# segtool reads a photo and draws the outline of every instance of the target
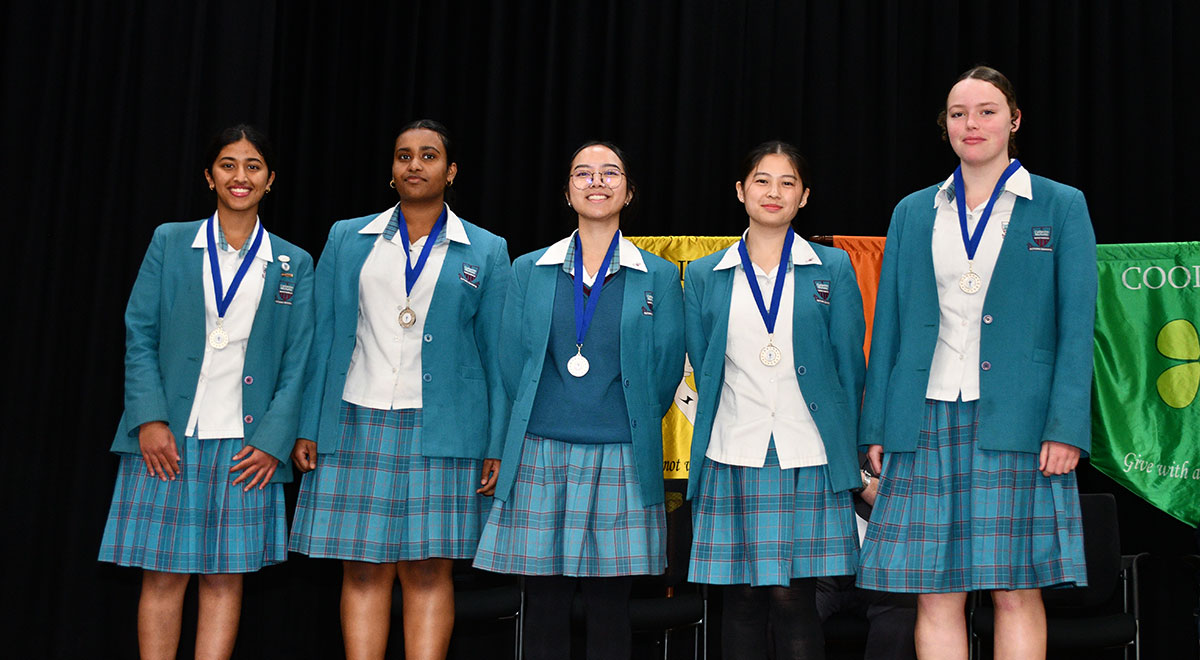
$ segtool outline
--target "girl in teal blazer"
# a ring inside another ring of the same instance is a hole
[[[290,545],[295,552],[343,560],[342,626],[347,658],[383,657],[389,634],[393,585],[398,575],[404,599],[405,647],[409,657],[434,658],[446,655],[454,620],[453,559],[472,558],[498,471],[502,433],[509,406],[499,379],[498,328],[510,267],[505,240],[456,216],[444,201],[457,173],[450,137],[440,122],[420,119],[403,127],[395,142],[391,183],[401,200],[385,212],[334,223],[317,266],[317,335],[308,368],[304,411],[292,458],[305,474],[298,500]]]
[[[143,658],[174,657],[178,643],[184,595],[191,573],[199,574],[200,617],[195,650],[196,657],[229,657],[236,638],[241,603],[242,574],[286,559],[283,482],[290,481],[289,453],[296,431],[305,366],[312,339],[312,260],[305,251],[264,230],[257,217],[259,203],[274,181],[273,158],[263,133],[242,124],[219,133],[208,152],[205,175],[217,198],[217,212],[207,220],[159,225],[137,276],[126,311],[125,408],[111,449],[122,458],[99,559],[144,569],[138,619],[139,648]]]
[[[564,192],[569,206],[578,213],[578,230],[565,240],[517,259],[503,314],[501,372],[512,405],[495,502],[481,538],[474,565],[491,571],[526,575],[525,657],[556,660],[570,656],[570,601],[578,584],[587,606],[587,658],[630,658],[630,632],[627,607],[632,575],[662,573],[666,563],[661,421],[672,402],[683,368],[682,298],[677,267],[637,248],[619,233],[620,213],[634,198],[636,188],[620,150],[610,143],[586,143],[573,155]]]
[[[1074,467],[1089,447],[1094,308],[1097,286],[1095,239],[1081,192],[1028,173],[1015,158],[1014,137],[1022,121],[1011,83],[994,68],[976,67],[963,74],[951,89],[939,123],[961,163],[944,183],[907,196],[895,209],[887,235],[858,441],[884,476],[865,539],[859,585],[874,590],[918,593],[917,650],[920,658],[967,658],[968,650],[964,605],[968,591],[991,591],[996,607],[996,657],[1044,658],[1046,634],[1040,587],[1087,583]]]
[[[688,496],[693,500],[693,538],[690,568],[691,581],[725,585],[722,645],[724,658],[764,658],[772,648],[777,658],[823,658],[823,636],[815,604],[816,577],[853,574],[857,565],[857,537],[850,490],[862,486],[855,449],[856,425],[865,370],[862,348],[865,330],[861,296],[848,255],[842,250],[811,244],[796,236],[790,224],[809,197],[808,163],[792,145],[775,141],[761,144],[746,156],[736,189],[749,217],[749,228],[737,245],[688,264],[684,286],[687,348],[694,370],[699,398],[692,441]]]

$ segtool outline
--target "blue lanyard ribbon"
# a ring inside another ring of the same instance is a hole
[[[1021,166],[1020,162],[1014,159],[1005,170],[997,182],[989,200],[977,224],[973,234],[968,234],[965,189],[960,165],[954,172],[955,197],[961,232],[969,261],[973,260],[985,228],[996,202],[1003,191],[1006,182]]]
[[[583,291],[584,285],[583,249],[577,232],[574,237],[574,306],[577,346],[581,346],[587,333],[596,310],[606,276],[618,243],[619,231],[614,233],[611,243],[597,273],[596,277],[585,304]]]
[[[409,250],[410,245],[406,222],[402,211],[397,204],[396,211],[398,218],[398,231],[402,239],[406,260],[406,277],[405,281],[406,295],[410,295],[413,288],[422,271],[435,243],[447,221],[447,211],[445,206],[432,228],[420,253],[415,267],[412,263]]]
[[[738,242],[738,250],[750,289],[769,334],[773,334],[776,321],[781,304],[781,296],[795,234],[789,226],[785,239],[776,276],[770,309],[766,306],[744,239]]]
[[[207,235],[207,249],[216,302],[218,318],[223,319],[244,277],[257,254],[265,231],[260,222],[257,232],[249,250],[244,257],[230,285],[228,292],[223,291],[221,273],[217,257],[217,250],[215,237],[217,220],[215,213],[210,219]]]

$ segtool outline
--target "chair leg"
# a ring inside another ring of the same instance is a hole
[[[669,660],[669,641],[670,629],[664,630],[662,643],[663,647],[663,660]]]

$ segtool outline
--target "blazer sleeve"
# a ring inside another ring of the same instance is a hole
[[[523,322],[524,306],[532,263],[529,259],[519,258],[513,265],[504,301],[498,342],[503,347],[498,358],[501,377],[507,399],[506,406],[510,406],[518,395],[520,382],[526,356]]]
[[[863,401],[858,430],[858,448],[864,451],[871,445],[884,443],[884,425],[888,383],[896,363],[900,342],[900,310],[898,298],[899,282],[899,260],[904,202],[893,211],[886,238],[874,313],[870,358],[866,373]]]
[[[709,337],[703,326],[702,318],[703,278],[693,273],[694,265],[690,265],[685,271],[685,279],[683,292],[684,298],[684,332],[687,357],[693,370],[693,375],[697,392],[702,391],[702,382],[703,362],[708,346]]]
[[[861,293],[853,267],[845,253],[841,253],[838,260],[831,300],[830,336],[838,379],[851,404],[853,416],[852,424],[857,425],[866,373],[865,357],[862,348],[865,337],[865,324]]]
[[[653,327],[654,339],[654,374],[657,381],[657,399],[663,416],[669,411],[683,374],[685,352],[683,294],[679,283],[678,270],[670,265],[662,274],[656,277],[656,295]]]
[[[508,293],[511,276],[511,267],[506,241],[500,237],[496,242],[496,246],[489,258],[492,266],[489,278],[483,284],[484,288],[474,322],[474,337],[479,349],[487,383],[489,412],[489,435],[486,453],[486,458],[501,458],[511,404],[504,385],[499,358],[502,352],[500,329],[505,311],[505,299]]]
[[[168,408],[160,363],[159,349],[161,328],[162,273],[168,230],[165,225],[156,229],[137,275],[125,312],[126,339],[124,400],[127,428],[122,431],[135,436],[141,423],[168,420]]]
[[[313,299],[314,274],[311,257],[305,254],[295,262],[295,288],[288,314],[288,326],[285,330],[286,342],[280,358],[280,369],[274,393],[255,433],[253,445],[285,463],[289,460],[297,433],[297,427],[302,398],[305,391],[305,372],[311,353],[314,332]]]
[[[1086,456],[1090,450],[1091,418],[1090,414],[1094,343],[1094,325],[1098,282],[1096,241],[1083,193],[1075,189],[1057,248],[1055,267],[1057,345],[1047,418],[1042,441],[1055,441],[1079,447]]]
[[[317,441],[329,357],[333,340],[335,277],[337,270],[337,242],[335,234],[339,226],[334,223],[316,266],[313,286],[312,321],[314,330],[310,345],[304,379],[305,379],[297,437]]]

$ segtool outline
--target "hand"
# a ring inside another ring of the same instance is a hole
[[[499,459],[484,459],[481,477],[481,486],[475,493],[490,496],[494,494],[501,462]]]
[[[874,444],[869,446],[867,453],[867,456],[873,471],[877,474],[882,474],[882,465],[883,449],[882,445]]]
[[[308,439],[302,438],[298,438],[295,442],[292,454],[291,456],[294,464],[300,472],[306,473],[315,469],[317,462],[317,447],[316,443]]]
[[[229,469],[231,473],[245,470],[232,483],[236,485],[245,480],[250,479],[242,491],[247,492],[257,484],[261,491],[270,481],[279,463],[278,459],[247,444],[231,458],[235,461],[241,461]]]
[[[1044,476],[1049,476],[1066,474],[1074,470],[1078,463],[1081,452],[1080,448],[1055,441],[1044,441],[1040,451],[1038,468]]]
[[[873,507],[880,487],[881,479],[878,477],[870,477],[868,485],[861,491],[859,495],[866,504]]]
[[[138,436],[140,451],[150,476],[158,476],[162,481],[173,480],[180,471],[179,464],[180,458],[174,436],[165,422],[161,421],[142,423],[139,428]]]

